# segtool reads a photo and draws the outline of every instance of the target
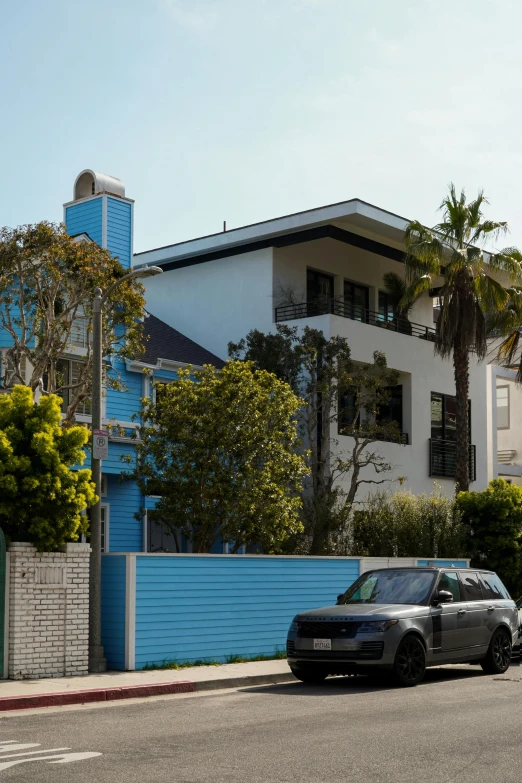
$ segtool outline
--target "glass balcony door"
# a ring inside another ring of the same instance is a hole
[[[354,320],[362,321],[368,324],[369,318],[369,287],[345,280],[344,285],[344,308],[348,317]]]

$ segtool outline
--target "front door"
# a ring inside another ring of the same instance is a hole
[[[450,591],[453,596],[453,602],[441,604],[441,655],[451,657],[457,657],[469,644],[469,620],[468,607],[461,590],[457,572],[451,571],[441,573],[438,589]]]

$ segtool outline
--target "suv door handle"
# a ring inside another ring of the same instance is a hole
[[[494,611],[497,607],[493,606],[489,606],[491,607],[488,607],[487,611],[490,612]]]
[[[465,609],[460,609],[459,611],[458,609],[458,614],[461,615],[465,614],[468,611]]]

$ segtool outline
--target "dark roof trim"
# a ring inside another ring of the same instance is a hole
[[[172,261],[163,262],[159,261],[154,262],[165,271],[182,268],[224,258],[230,257],[271,247],[279,248],[326,238],[330,238],[404,264],[405,256],[403,251],[397,249],[376,241],[331,225],[326,225],[252,242],[248,242],[242,245]]]
[[[353,198],[346,201],[337,202],[289,214],[242,226],[229,230],[225,233],[229,234],[246,229],[271,223],[277,220],[283,220],[298,216],[313,213],[325,209],[333,208],[343,204],[349,204],[354,202],[358,202],[365,205],[396,218],[409,222],[407,218],[377,206],[369,202],[357,198]],[[178,247],[196,240],[208,239],[216,236],[220,236],[225,232],[217,232],[212,234],[194,238],[191,240],[184,240],[180,242],[154,248],[134,254],[134,256],[144,255],[158,250],[162,250],[171,247]]]

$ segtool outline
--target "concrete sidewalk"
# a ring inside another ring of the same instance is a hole
[[[88,676],[29,680],[0,680],[0,712],[12,710],[116,700],[166,694],[195,692],[205,690],[277,683],[294,679],[285,660],[193,667],[177,670],[163,670],[128,672],[110,672]]]

